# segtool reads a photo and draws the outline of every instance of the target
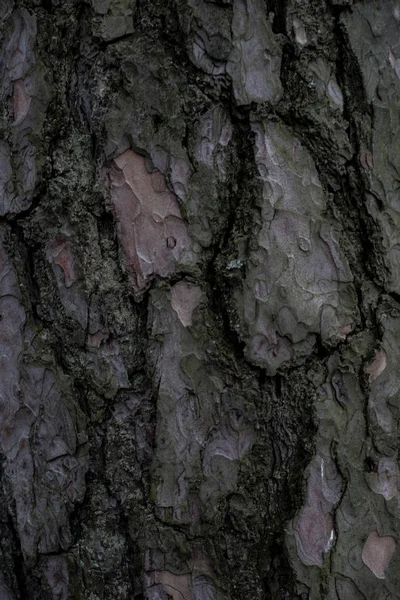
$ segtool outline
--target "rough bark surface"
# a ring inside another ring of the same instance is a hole
[[[2,0],[0,4],[0,479],[0,600],[394,600],[400,597],[400,473],[399,468],[400,368],[400,3],[396,0]]]

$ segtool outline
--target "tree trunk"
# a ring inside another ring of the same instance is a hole
[[[400,480],[398,467],[400,402],[400,152],[400,2],[386,0],[0,0],[0,74],[2,85],[0,157],[0,600],[171,600],[395,599],[400,597]]]

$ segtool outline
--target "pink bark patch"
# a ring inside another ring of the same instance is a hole
[[[343,339],[345,339],[352,331],[355,324],[354,321],[351,321],[350,323],[341,327],[338,332],[338,336]]]
[[[88,334],[87,345],[90,348],[100,348],[101,344],[106,341],[109,337],[107,333],[104,333],[100,331],[97,332],[93,334]]]
[[[379,536],[377,532],[375,531],[370,533],[364,545],[362,553],[362,559],[364,563],[378,579],[385,579],[385,572],[395,552],[397,544],[395,540],[392,536]]]
[[[333,520],[331,514],[325,514],[321,507],[314,507],[306,506],[301,510],[299,522],[296,529],[296,542],[299,555],[303,563],[307,565],[314,565],[322,567],[324,553],[328,551],[330,546],[329,542],[331,537],[334,538],[333,525]]]
[[[189,243],[187,224],[183,221],[176,197],[167,189],[163,175],[158,171],[149,173],[146,168],[144,157],[131,150],[128,150],[114,160],[108,174],[111,198],[119,228],[119,237],[124,251],[129,277],[133,287],[137,291],[145,290],[155,276],[167,277],[173,273]]]
[[[369,381],[371,382],[378,378],[385,369],[387,365],[387,357],[385,351],[382,349],[375,351],[375,358],[373,362],[364,370],[369,376]]]
[[[192,594],[191,577],[189,574],[183,575],[177,575],[167,571],[155,571],[153,575],[155,584],[161,584],[166,594],[174,600],[192,600],[193,596]]]
[[[77,278],[75,259],[72,250],[71,242],[67,236],[60,236],[50,246],[48,253],[48,257],[52,263],[58,266],[62,269],[64,275],[65,285],[67,288],[71,286]]]
[[[24,79],[19,79],[14,83],[13,96],[13,105],[14,119],[15,123],[19,123],[23,121],[27,114],[31,103],[31,97],[27,94],[24,83]]]
[[[300,512],[295,527],[295,536],[298,555],[304,564],[322,567],[324,554],[330,550],[333,544],[335,537],[332,509],[339,500],[342,480],[336,469],[334,462],[330,459],[325,460],[318,456],[310,464],[308,468],[309,472],[306,503]]]
[[[182,324],[187,327],[192,325],[192,316],[194,311],[200,303],[203,294],[200,287],[182,281],[173,286],[171,290],[171,306],[177,314]]]
[[[360,154],[360,162],[362,166],[365,170],[373,170],[374,165],[373,164],[373,157],[371,153],[369,152],[365,152]]]

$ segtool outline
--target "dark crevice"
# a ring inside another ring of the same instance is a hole
[[[42,0],[42,5],[45,10],[49,13],[51,14],[53,13],[53,9],[52,0]]]
[[[232,269],[231,276],[227,278],[226,264],[231,256],[237,256],[238,249],[236,245],[239,241],[243,244],[247,244],[246,236],[248,236],[253,226],[252,208],[257,195],[253,194],[256,180],[253,145],[254,135],[251,130],[248,113],[240,113],[240,118],[231,113],[235,134],[234,140],[237,148],[237,161],[235,178],[230,184],[230,210],[225,220],[226,224],[219,240],[213,245],[213,254],[208,262],[205,278],[209,285],[209,300],[214,311],[220,318],[223,325],[225,338],[229,343],[237,359],[242,360],[245,344],[240,337],[233,321],[235,317],[230,308],[230,296],[235,285],[241,286],[245,271],[245,265]],[[242,265],[239,257],[238,265]]]
[[[358,218],[360,231],[358,237],[362,251],[362,255],[360,263],[364,265],[366,278],[371,278],[379,285],[384,285],[385,279],[385,268],[382,262],[382,240],[376,224],[373,219],[368,213],[366,206],[366,188],[360,164],[362,145],[369,147],[371,131],[373,124],[373,115],[370,106],[367,101],[362,75],[356,58],[351,50],[347,35],[342,25],[338,21],[335,30],[338,41],[338,52],[336,66],[336,76],[339,84],[344,93],[344,118],[350,123],[349,138],[354,151],[354,156],[346,166],[347,180],[343,185],[342,192],[348,204],[354,206]],[[369,123],[370,130],[365,129],[365,122]]]
[[[116,37],[108,41],[101,40],[97,40],[99,50],[104,50],[109,46],[115,44],[117,44],[124,41],[130,40],[134,41],[135,37],[135,33],[131,33]]]
[[[191,61],[187,53],[187,44],[180,24],[179,3],[173,0],[167,0],[161,4],[142,2],[138,3],[134,23],[141,32],[153,39],[158,45],[162,45],[172,58],[175,65],[179,65],[179,69],[184,73],[188,80],[188,84],[200,89],[208,99],[210,108],[213,102],[225,102],[230,96],[231,92],[227,76],[211,77]],[[198,109],[194,105],[193,110],[187,117],[193,121],[198,119]]]
[[[29,584],[26,577],[26,569],[23,558],[19,536],[14,526],[11,516],[9,514],[9,517],[7,525],[12,537],[14,548],[12,556],[14,567],[14,572],[17,583],[19,595],[18,600],[29,600],[30,596],[28,591],[29,587]]]
[[[43,325],[43,321],[39,314],[37,309],[40,297],[39,288],[35,276],[35,254],[40,248],[40,244],[27,240],[25,236],[23,227],[18,220],[11,220],[8,223],[18,242],[18,251],[21,259],[17,264],[22,266],[22,270],[17,273],[21,282],[25,281],[27,290],[29,295],[29,306],[25,306],[26,311],[30,309],[34,321]]]
[[[286,35],[286,25],[287,3],[285,0],[266,0],[267,19],[269,14],[273,12],[272,29],[275,34],[281,34]]]
[[[224,338],[237,361],[249,372],[255,375],[264,396],[263,402],[269,415],[265,423],[268,439],[273,440],[272,447],[268,448],[269,443],[261,437],[253,459],[255,464],[263,464],[258,452],[263,452],[271,461],[271,473],[265,477],[265,506],[269,512],[262,542],[257,548],[258,554],[269,553],[271,562],[268,572],[263,578],[265,595],[276,600],[296,597],[294,576],[287,555],[286,545],[282,532],[301,504],[303,493],[303,473],[312,456],[314,446],[315,428],[312,406],[312,384],[305,380],[301,385],[297,382],[290,391],[284,384],[287,378],[297,379],[295,373],[304,373],[294,367],[284,370],[273,377],[267,376],[265,370],[259,368],[244,359],[244,342],[240,337],[237,317],[232,311],[231,297],[235,289],[241,288],[245,274],[245,266],[240,266],[227,276],[226,263],[233,258],[240,259],[238,248],[242,245],[242,253],[247,257],[249,241],[254,234],[254,211],[258,209],[255,202],[260,192],[258,173],[254,160],[254,135],[251,129],[248,106],[242,110],[234,109],[231,113],[238,156],[235,179],[231,183],[231,202],[230,211],[225,221],[226,226],[220,238],[213,247],[213,254],[208,263],[205,279],[209,284],[209,304],[221,321]],[[331,354],[332,350],[326,349],[318,342],[313,355],[306,360],[306,364],[318,363]],[[289,446],[294,449],[290,459],[283,457]],[[273,504],[272,498],[281,498],[279,505]],[[295,409],[294,404],[296,396],[301,399]]]
[[[400,294],[396,292],[392,291],[388,291],[390,292],[385,292],[388,296],[392,298],[399,306],[400,308]]]

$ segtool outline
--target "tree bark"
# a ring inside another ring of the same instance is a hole
[[[0,165],[0,600],[175,600],[394,599],[400,597],[400,485],[398,460],[400,403],[400,152],[400,3],[396,0],[86,0],[2,0],[0,7],[0,77],[2,82]]]

